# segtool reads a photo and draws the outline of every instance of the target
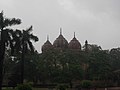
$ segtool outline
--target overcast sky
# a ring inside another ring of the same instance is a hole
[[[22,20],[22,24],[16,27],[16,28],[25,29],[29,27],[31,25],[33,25],[34,31],[33,29],[33,33],[39,37],[39,41],[35,45],[36,49],[40,52],[41,47],[44,43],[46,40],[47,35],[49,35],[49,36],[51,43],[58,37],[59,33],[59,29],[61,26],[63,35],[68,41],[69,42],[73,37],[73,33],[76,32],[76,37],[80,42],[83,46],[86,39],[91,44],[95,44],[99,45],[104,49],[108,49],[120,47],[120,0],[0,0],[0,10],[3,10],[5,16],[11,18],[16,17],[14,18],[19,18]]]

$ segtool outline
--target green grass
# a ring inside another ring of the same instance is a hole
[[[52,89],[44,88],[32,88],[32,90],[52,90]],[[1,90],[14,90],[16,89],[8,88],[4,88]],[[57,90],[55,89],[53,89],[53,90]]]
[[[34,88],[31,90],[48,90],[50,89],[44,88]]]
[[[55,90],[57,89],[53,89],[43,88],[34,88],[31,90]]]

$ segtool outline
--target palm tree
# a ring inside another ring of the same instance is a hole
[[[35,52],[34,45],[33,47],[32,41],[36,41],[34,42],[38,41],[38,37],[33,35],[34,34],[31,34],[32,29],[33,31],[32,27],[31,25],[31,27],[25,30],[19,31],[21,30],[16,30],[16,35],[15,33],[16,37],[16,42],[15,40],[16,44],[15,42],[15,50],[16,48],[17,52],[21,52],[21,81],[19,82],[23,83],[24,77],[24,64],[25,52],[26,54],[28,50],[29,51],[33,53]]]
[[[3,10],[0,14],[0,90],[2,89],[2,85],[3,75],[3,66],[5,51],[6,45],[10,45],[10,47],[14,46],[12,44],[12,31],[14,30],[7,28],[8,26],[17,25],[21,23],[21,21],[22,20],[13,18],[11,19],[5,18],[3,15]]]

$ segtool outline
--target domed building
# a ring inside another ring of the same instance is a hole
[[[53,46],[49,40],[49,37],[47,35],[47,41],[43,44],[42,48],[42,52],[45,52],[49,50],[53,49]]]
[[[60,27],[60,36],[59,34],[58,39],[57,37],[53,44],[53,47],[56,48],[60,49],[64,49],[68,48],[68,41],[63,37],[62,33],[62,29]]]
[[[75,31],[74,34],[74,36],[72,40],[69,42],[68,47],[69,49],[74,50],[81,50],[81,46],[80,42],[76,39],[75,35]]]
[[[75,51],[80,51],[81,49],[81,44],[77,39],[75,35],[75,34],[74,32],[74,36],[72,40],[68,43],[68,42],[64,37],[62,34],[62,30],[60,27],[60,34],[55,40],[52,45],[51,42],[50,42],[48,37],[47,40],[43,45],[42,48],[42,52],[45,52],[52,49],[57,49],[61,51],[65,50],[66,49],[67,49]]]

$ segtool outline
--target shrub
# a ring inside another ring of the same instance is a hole
[[[32,90],[32,87],[28,84],[18,84],[16,88],[16,90]]]
[[[85,80],[81,81],[80,87],[81,86],[83,88],[90,88],[92,86],[92,82],[89,80]]]
[[[58,85],[57,86],[57,90],[66,90],[68,87],[68,85],[64,84],[60,84]]]
[[[14,90],[11,88],[4,88],[6,89],[1,89],[4,90]]]
[[[112,87],[113,83],[109,81],[94,81],[93,84],[94,87],[104,88],[107,87]]]

